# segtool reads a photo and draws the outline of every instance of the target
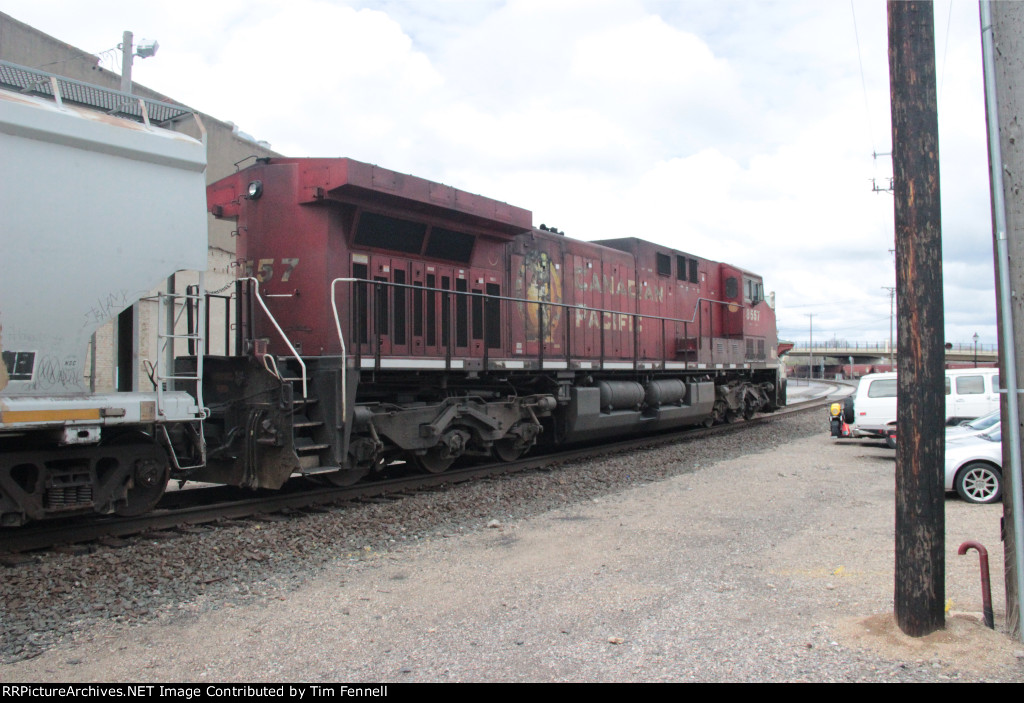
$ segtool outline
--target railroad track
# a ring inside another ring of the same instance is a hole
[[[614,442],[563,449],[555,452],[527,456],[515,461],[457,467],[440,474],[408,473],[396,468],[390,478],[343,487],[315,485],[310,481],[289,483],[284,490],[257,494],[221,486],[169,492],[154,511],[138,517],[87,516],[0,530],[0,563],[18,563],[18,553],[106,541],[137,535],[233,520],[312,509],[354,501],[401,499],[402,495],[496,475],[551,468],[558,465],[681,442],[689,442],[724,433],[739,432],[788,415],[825,407],[835,393],[830,391],[830,395],[791,404],[775,413],[757,416],[748,421],[705,428],[688,428]]]

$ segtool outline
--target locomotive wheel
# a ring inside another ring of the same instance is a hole
[[[358,467],[356,468],[339,470],[322,474],[318,477],[328,484],[337,487],[347,487],[353,485],[366,476],[371,470],[367,467]]]
[[[527,447],[522,446],[513,438],[506,438],[494,442],[492,448],[492,452],[495,458],[504,462],[511,462],[515,461],[525,454]]]
[[[414,455],[414,461],[420,468],[428,473],[437,474],[442,473],[452,466],[456,458],[451,456],[446,447],[432,447],[424,455]]]
[[[744,420],[749,420],[753,418],[756,412],[754,403],[751,401],[749,401],[744,403],[743,416]]]

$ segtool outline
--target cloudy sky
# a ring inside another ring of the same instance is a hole
[[[890,146],[886,17],[884,1],[752,0],[180,0],[171,3],[59,0],[0,0],[0,11],[97,55],[118,45],[123,29],[161,43],[157,57],[134,61],[134,80],[239,127],[290,156],[346,156],[435,180],[533,210],[535,226],[546,222],[581,240],[636,236],[764,274],[766,290],[776,292],[780,337],[806,342],[812,322],[815,340],[885,341],[889,334],[889,292],[894,284],[892,195],[872,191],[872,178],[885,185],[891,172]],[[978,10],[976,1],[938,0],[935,4],[947,342],[971,344],[975,332],[985,344],[997,341]],[[108,52],[103,65],[119,71],[117,52]]]

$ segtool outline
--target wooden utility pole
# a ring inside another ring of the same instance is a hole
[[[895,238],[898,300],[898,398],[895,518],[895,616],[902,631],[911,636],[923,636],[944,627],[945,574],[944,531],[944,334],[938,139],[933,10],[931,2],[905,2],[889,0],[887,8],[889,47],[895,207]]]
[[[1024,34],[1024,5],[1017,3],[981,2],[983,60],[985,69],[986,109],[989,130],[994,246],[998,303],[1000,375],[1002,386],[1012,390],[1001,404],[1003,447],[1004,553],[1007,627],[1016,639],[1021,639],[1021,575],[1024,558],[1021,542],[1023,531],[1022,488],[1020,484],[1021,454],[1021,419],[1024,415],[1024,395],[1012,391],[1020,386],[1024,368],[1024,313],[1020,291],[1024,290],[1024,180],[1024,142],[1022,136],[1024,97],[1024,48],[1020,39]]]

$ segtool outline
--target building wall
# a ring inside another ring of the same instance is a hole
[[[121,75],[102,68],[97,57],[48,35],[0,11],[0,59],[115,90],[120,90]],[[240,135],[233,124],[202,113],[198,114],[206,133],[208,164],[206,174],[208,184],[236,171],[234,164],[248,157],[281,156],[267,146]],[[228,286],[224,293],[231,293],[230,283],[235,279],[236,241],[231,223],[219,221],[208,215],[209,251],[206,287],[210,292]],[[92,352],[85,368],[87,379],[97,391],[114,390],[117,361],[115,325],[110,322],[96,334],[95,375],[91,380]],[[143,360],[156,361],[159,355],[156,346],[156,302],[148,300],[139,302],[139,390],[152,390]],[[220,353],[224,348],[223,306],[217,304],[211,316],[211,353]],[[168,127],[197,138],[203,135],[190,116]],[[135,82],[132,93],[145,97],[176,104],[183,104]],[[198,279],[194,273],[182,272],[175,275],[175,290],[179,293]],[[184,343],[178,342],[174,353],[185,354]],[[182,333],[185,316],[181,314],[176,333]]]

